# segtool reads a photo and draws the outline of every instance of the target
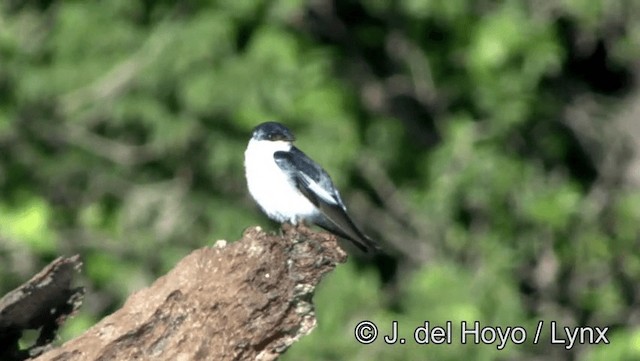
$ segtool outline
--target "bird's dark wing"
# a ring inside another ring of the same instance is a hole
[[[338,192],[326,171],[297,148],[293,146],[289,152],[282,151],[274,153],[274,158],[279,167],[288,173],[300,192],[306,197],[319,209],[323,216],[313,219],[314,223],[325,229],[351,241],[362,250],[366,252],[369,248],[378,248],[373,241],[366,236],[357,228],[348,215]]]

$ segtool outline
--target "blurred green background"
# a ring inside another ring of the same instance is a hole
[[[79,253],[85,262],[81,282],[89,290],[81,313],[63,329],[63,340],[75,336],[120,306],[128,295],[150,283],[193,249],[212,244],[218,239],[237,240],[244,228],[257,224],[276,229],[258,210],[246,192],[242,155],[253,126],[268,119],[283,122],[296,133],[299,147],[330,171],[356,221],[389,252],[370,261],[355,255],[323,281],[316,297],[318,328],[288,351],[283,360],[640,360],[640,24],[639,0],[479,1],[464,0],[266,1],[248,0],[189,1],[115,0],[103,1],[5,0],[0,6],[0,295],[22,283],[55,257]],[[453,345],[385,345],[380,338],[372,345],[357,344],[353,332],[357,322],[367,319],[379,324],[382,335],[391,331],[390,320],[399,320],[402,337],[424,322],[479,321],[486,325],[527,327],[528,342],[498,351],[495,345],[461,345],[455,333]],[[579,346],[567,351],[562,345],[551,345],[547,326],[538,345],[531,343],[538,320],[559,322],[563,326],[609,326],[609,345]]]

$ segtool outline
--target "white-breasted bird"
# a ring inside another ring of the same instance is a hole
[[[292,144],[295,138],[288,128],[278,122],[265,122],[255,127],[245,153],[245,172],[249,193],[268,217],[278,222],[296,225],[304,221],[309,221],[341,237],[351,241],[359,248],[365,252],[371,249],[378,249],[377,245],[357,228],[349,216],[342,200],[330,177],[324,169]]]

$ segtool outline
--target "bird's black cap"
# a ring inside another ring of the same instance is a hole
[[[260,124],[253,129],[252,137],[257,140],[282,141],[289,141],[291,142],[295,140],[293,133],[285,126],[277,122],[265,122]]]

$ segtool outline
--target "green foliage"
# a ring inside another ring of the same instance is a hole
[[[58,255],[80,253],[85,263],[82,282],[91,292],[83,309],[62,331],[64,340],[73,337],[119,306],[127,296],[164,273],[192,249],[223,239],[235,240],[248,225],[271,225],[246,195],[242,156],[251,130],[259,121],[278,120],[293,128],[300,147],[329,170],[358,222],[387,248],[391,261],[370,262],[354,257],[324,280],[316,296],[318,328],[287,351],[284,360],[476,360],[550,358],[633,360],[640,358],[638,322],[634,316],[640,292],[639,207],[637,164],[638,145],[624,137],[638,128],[623,121],[636,101],[640,31],[633,15],[640,11],[640,1],[562,1],[553,3],[387,0],[326,2],[280,1],[127,1],[78,2],[55,1],[6,1],[0,7],[0,293],[10,290]],[[461,345],[455,337],[452,345],[385,345],[380,339],[370,346],[355,342],[354,325],[363,320],[375,321],[386,334],[395,319],[405,336],[426,321],[437,324],[478,321],[491,326],[523,326],[529,333],[525,345]],[[548,331],[538,346],[530,342],[538,320],[572,326],[611,326],[610,345],[592,345],[569,351],[550,344]]]
[[[50,255],[54,253],[56,249],[55,239],[52,231],[47,227],[50,216],[50,209],[41,199],[23,197],[17,202],[16,207],[0,204],[0,227],[3,231],[3,236],[7,237],[16,241],[24,242],[26,246],[35,252],[42,255]]]

